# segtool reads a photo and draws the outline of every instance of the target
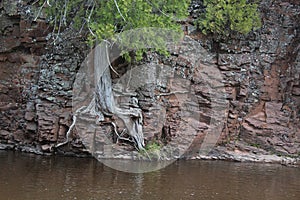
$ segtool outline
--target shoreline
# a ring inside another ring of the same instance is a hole
[[[289,166],[300,167],[300,157],[281,156],[274,154],[268,154],[254,153],[243,151],[237,150],[233,150],[235,151],[228,150],[222,147],[220,151],[219,147],[214,153],[211,153],[207,155],[200,155],[192,158],[190,159],[209,160],[223,160],[237,162],[259,163],[276,164],[280,164],[285,166]]]
[[[247,151],[234,150],[234,151],[226,149],[225,147],[217,147],[208,154],[206,155],[204,154],[200,154],[195,156],[183,157],[177,159],[180,160],[220,160],[234,162],[251,163],[274,164],[279,164],[285,166],[300,167],[300,157],[281,156],[273,154],[266,154],[246,152]],[[49,152],[44,152],[40,149],[32,147],[26,146],[19,146],[11,144],[0,144],[0,151],[15,151],[25,153],[29,153],[42,156],[52,156],[57,155],[69,157],[89,158],[88,157],[95,158],[91,154],[86,151],[81,151],[77,153],[75,152],[66,152],[59,150],[55,152],[47,153]],[[121,159],[128,160],[128,157],[123,156],[125,157]],[[120,158],[107,158],[110,159],[120,159]]]

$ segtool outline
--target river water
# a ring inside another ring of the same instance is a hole
[[[53,156],[49,157],[13,152],[0,151],[0,200],[37,200],[76,199],[80,200],[105,199],[119,200],[117,199],[152,200],[161,199],[163,200],[184,199],[210,200],[208,199],[237,200],[300,200],[300,169],[278,165],[262,164],[241,163],[218,161],[178,161],[161,170],[142,174],[137,174],[121,172],[107,167],[96,160],[91,158],[80,158]]]

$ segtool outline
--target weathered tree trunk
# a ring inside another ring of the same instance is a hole
[[[95,81],[98,81],[96,86],[95,99],[95,108],[100,120],[104,120],[104,116],[110,116],[115,115],[119,117],[124,123],[127,129],[127,133],[133,138],[137,149],[139,150],[143,149],[145,145],[144,140],[142,127],[143,121],[142,113],[141,109],[134,105],[131,106],[129,101],[127,107],[123,108],[115,102],[114,98],[114,94],[112,88],[112,83],[110,71],[110,63],[107,47],[102,46],[98,46],[95,50],[94,63]],[[135,98],[132,96],[128,99]]]
[[[115,108],[113,95],[112,90],[112,84],[110,70],[109,65],[110,65],[106,49],[107,48],[105,45],[101,44],[102,45],[97,45],[95,49],[94,50],[94,65],[95,97],[95,110],[99,118],[99,122],[104,120],[104,115],[107,116],[112,116],[115,112]]]
[[[113,91],[113,88],[110,71],[111,67],[109,59],[108,51],[107,47],[105,43],[102,43],[94,49],[94,54],[92,57],[92,63],[90,59],[89,61],[92,65],[88,65],[87,70],[82,72],[85,74],[85,78],[79,83],[83,84],[84,80],[89,83],[90,83],[94,93],[92,98],[88,106],[78,106],[76,100],[75,102],[76,110],[73,114],[73,122],[68,131],[67,138],[64,142],[57,144],[56,147],[58,147],[68,143],[69,135],[76,122],[77,115],[86,114],[90,116],[96,116],[98,122],[104,121],[105,117],[112,117],[113,115],[120,118],[124,123],[127,130],[128,135],[133,139],[129,141],[134,142],[135,146],[138,150],[143,150],[145,145],[144,143],[143,128],[143,123],[142,110],[138,107],[138,103],[134,93],[129,93],[122,89],[116,95]],[[115,101],[114,94],[120,98],[127,99],[126,106],[119,104]],[[118,134],[115,122],[111,121],[114,127],[115,134],[119,136],[119,132]]]
[[[88,106],[83,105],[79,106],[79,101],[73,101],[76,110],[73,114],[73,122],[68,131],[67,137],[65,141],[56,145],[58,147],[68,143],[68,140],[70,133],[76,122],[77,115],[86,114],[93,117],[96,116],[98,122],[104,121],[106,116],[107,117],[117,116],[124,122],[128,135],[133,139],[129,141],[134,142],[135,146],[138,150],[143,150],[145,145],[144,143],[143,128],[143,121],[142,112],[138,105],[138,103],[134,93],[127,93],[121,85],[121,91],[118,91],[118,98],[127,99],[126,106],[119,104],[115,101],[112,82],[110,71],[111,67],[107,47],[105,43],[102,43],[94,49],[94,53],[87,62],[87,70],[83,71],[84,77],[78,84],[90,83],[91,88],[86,89],[89,91],[92,89],[93,97],[90,101]],[[114,127],[115,134],[117,134],[120,138],[115,122],[111,121]],[[82,85],[76,86],[83,89]],[[73,97],[79,99],[78,97]]]

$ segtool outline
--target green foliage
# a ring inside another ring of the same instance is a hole
[[[152,159],[160,160],[162,155],[161,154],[161,149],[162,147],[158,142],[154,141],[150,141],[145,147],[144,151],[140,151],[141,155],[146,156],[151,160]]]
[[[145,148],[145,150],[149,151],[150,152],[159,151],[161,148],[160,144],[156,142],[150,142],[152,143],[148,143]]]
[[[235,31],[244,34],[248,34],[251,30],[259,28],[261,24],[260,16],[258,10],[258,5],[255,1],[250,2],[249,0],[204,0],[204,4],[206,11],[198,20],[198,25],[201,30],[205,34],[209,32],[224,35],[228,35],[231,31]]]
[[[186,18],[188,14],[187,10],[191,0],[49,0],[49,4],[52,5],[46,8],[46,13],[58,31],[61,25],[66,26],[70,24],[78,30],[80,30],[84,27],[88,28],[89,32],[88,40],[90,44],[94,44],[96,40],[100,42],[109,38],[111,39],[117,33],[139,28],[148,27],[166,28],[181,32],[181,26],[177,22],[178,20]],[[154,31],[146,34],[154,36],[147,41],[154,50],[156,50],[166,54],[163,39],[158,37]],[[125,37],[120,41],[123,46],[136,45],[131,48],[135,50],[136,59],[141,59],[143,53],[147,49],[140,49],[141,44],[134,42]],[[130,59],[129,53],[126,51],[123,52],[125,59]]]
[[[249,145],[255,147],[257,148],[260,148],[261,146],[261,145],[257,143],[253,143]]]

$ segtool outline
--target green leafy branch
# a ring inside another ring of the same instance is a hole
[[[257,1],[241,0],[205,0],[203,1],[205,8],[206,12],[202,14],[198,20],[198,25],[204,34],[211,33],[228,36],[232,31],[244,34],[246,34],[253,30],[257,29],[261,27],[261,22],[260,15],[258,11],[258,5]]]
[[[93,45],[96,41],[101,42],[109,39],[113,39],[115,34],[118,33],[134,29],[148,27],[153,27],[170,29],[178,32],[182,32],[181,25],[176,21],[184,19],[188,16],[188,7],[190,4],[190,0],[47,0],[47,4],[42,0],[41,5],[45,5],[45,11],[49,20],[53,25],[55,30],[59,33],[62,27],[71,26],[80,32],[87,29],[89,33],[87,40],[89,44]],[[152,36],[152,42],[146,41],[150,44],[151,48],[162,53],[166,53],[166,49],[161,37],[154,32],[146,33]],[[141,59],[143,53],[147,49],[139,49],[140,44],[136,44],[135,56],[137,60]],[[132,41],[122,38],[125,40],[119,41],[124,48],[125,46],[132,45]],[[124,51],[124,56],[128,59],[130,59],[129,53]]]

